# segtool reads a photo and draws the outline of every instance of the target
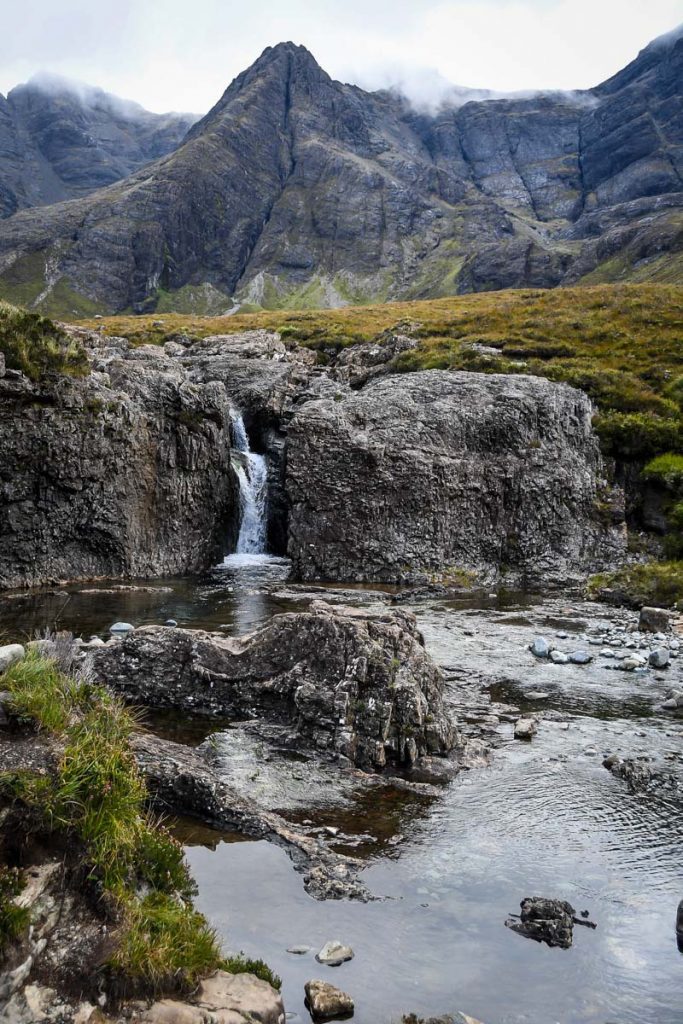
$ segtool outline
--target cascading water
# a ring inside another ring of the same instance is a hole
[[[242,457],[237,460],[235,468],[239,483],[240,497],[241,520],[236,553],[250,555],[265,553],[266,537],[267,467],[264,457],[251,451],[247,434],[242,415],[238,412],[233,412],[232,419],[234,444]]]

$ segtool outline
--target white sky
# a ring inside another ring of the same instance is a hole
[[[0,93],[38,72],[47,71],[88,82],[157,111],[180,110],[202,113],[215,103],[233,77],[250,64],[266,46],[289,39],[307,46],[325,70],[336,78],[370,88],[400,84],[413,99],[427,102],[437,98],[445,83],[507,91],[527,89],[574,89],[594,86],[627,64],[647,42],[683,23],[683,0],[238,0],[44,0],[4,1],[0,42]]]

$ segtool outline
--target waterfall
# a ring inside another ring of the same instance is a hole
[[[241,517],[240,528],[236,550],[236,554],[261,554],[265,552],[266,534],[267,468],[264,457],[251,451],[247,434],[242,415],[236,411],[232,414],[233,437],[235,446],[241,454],[235,467],[239,484]]]

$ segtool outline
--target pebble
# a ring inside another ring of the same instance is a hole
[[[297,955],[304,955],[311,951],[311,947],[306,945],[301,945],[297,946],[294,946],[287,948],[286,952],[290,954]]]
[[[581,665],[590,663],[593,659],[593,656],[587,652],[583,651],[576,651],[571,653],[569,657],[570,662]]]
[[[165,621],[164,625],[168,627],[177,627],[178,624],[176,620],[172,618],[170,618]]]
[[[656,668],[664,668],[669,664],[670,654],[668,648],[659,648],[652,651],[649,655],[649,664]]]
[[[110,632],[115,633],[123,633],[131,631],[135,628],[132,624],[124,622],[116,622],[109,627]]]
[[[533,641],[529,648],[532,654],[540,658],[544,658],[548,657],[551,651],[548,641],[542,637],[536,637]]]
[[[546,699],[550,696],[549,693],[541,691],[530,691],[526,694],[526,698],[530,700],[542,700]]]
[[[330,966],[337,966],[354,958],[354,953],[351,947],[343,945],[339,940],[329,940],[316,955],[316,960],[321,963]]]
[[[550,659],[553,663],[558,664],[567,664],[570,660],[569,656],[563,652],[555,650],[550,651]]]

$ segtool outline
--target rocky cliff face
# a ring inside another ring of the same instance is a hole
[[[101,576],[154,576],[199,570],[222,555],[236,526],[237,502],[230,466],[230,425],[228,399],[220,385],[189,385],[183,372],[155,350],[147,360],[143,349],[128,359],[125,349],[99,352],[93,373],[81,380],[62,378],[35,385],[17,373],[0,378],[0,444],[3,455],[0,470],[0,587],[34,585],[65,578],[74,579]]]
[[[580,391],[538,377],[435,371],[394,375],[380,359],[412,342],[399,335],[385,346],[360,345],[323,370],[309,353],[261,331],[191,343],[129,349],[125,340],[89,337],[92,373],[79,381],[64,377],[37,386],[13,370],[0,380],[0,435],[4,456],[0,472],[0,586],[14,586],[90,576],[148,576],[204,569],[231,547],[240,523],[230,463],[230,408],[242,410],[254,450],[266,454],[269,468],[269,542],[271,550],[291,555],[295,575],[305,579],[408,581],[435,577],[457,581],[468,571],[530,586],[563,581],[604,565],[623,550],[623,497],[606,488],[589,399]]]
[[[386,93],[370,93],[331,80],[305,49],[286,42],[268,50],[232,84],[210,113],[193,127],[181,149],[106,190],[72,203],[15,215],[0,225],[0,294],[19,295],[47,310],[227,309],[231,298],[262,305],[334,305],[371,299],[406,298],[526,285],[548,287],[579,280],[675,279],[681,264],[681,181],[683,36],[653,42],[627,69],[603,85],[583,93],[542,95],[521,99],[483,99],[445,108],[433,117],[417,114],[402,98]]]
[[[570,387],[531,377],[430,371],[376,379],[357,392],[346,392],[302,405],[288,427],[286,488],[290,499],[289,546],[295,573],[305,579],[400,580],[421,575],[456,578],[462,570],[493,571],[526,583],[562,581],[623,545],[622,533],[607,521],[598,445],[591,426],[591,404],[584,394]]]
[[[8,216],[23,208],[48,204],[80,196],[126,177],[143,165],[175,150],[196,118],[193,114],[154,114],[129,101],[125,101],[100,90],[44,75],[15,88],[5,98],[0,95],[0,217]]]

